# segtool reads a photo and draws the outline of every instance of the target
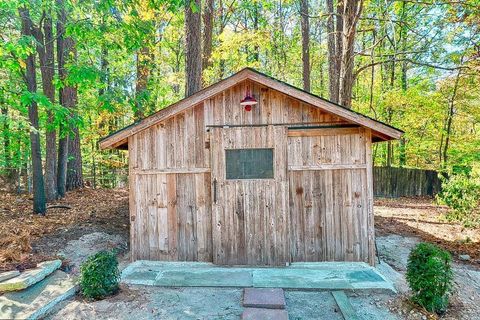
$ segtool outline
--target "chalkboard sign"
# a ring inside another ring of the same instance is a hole
[[[225,150],[226,154],[226,179],[271,179],[274,177],[273,168],[273,149],[231,149]]]

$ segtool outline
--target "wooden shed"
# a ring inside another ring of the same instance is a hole
[[[99,147],[128,149],[129,163],[131,260],[207,261],[222,265],[284,265],[288,262],[305,261],[364,261],[374,265],[374,236],[372,170],[372,143],[400,138],[402,131],[284,83],[251,69],[247,68],[101,140]],[[240,104],[247,94],[259,103],[249,107]]]

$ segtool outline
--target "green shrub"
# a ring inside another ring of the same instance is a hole
[[[447,219],[461,222],[466,226],[475,226],[479,223],[479,219],[478,215],[480,199],[480,177],[476,174],[469,175],[461,174],[451,175],[447,178],[442,178],[442,191],[437,196],[437,200],[441,203],[446,205],[453,210],[446,215]]]
[[[111,295],[117,292],[119,287],[118,285],[119,279],[118,263],[116,255],[114,252],[105,251],[101,251],[89,257],[81,266],[81,270],[80,285],[82,293],[87,299],[101,299],[109,295]]]
[[[422,306],[427,310],[431,312],[444,313],[448,305],[448,295],[452,288],[453,280],[453,273],[451,269],[451,257],[448,252],[430,243],[419,243],[410,253],[408,260],[406,277],[413,294],[412,300]]]

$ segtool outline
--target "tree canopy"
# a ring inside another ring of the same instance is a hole
[[[374,165],[392,165],[444,170],[449,169],[468,170],[480,162],[480,32],[480,2],[476,0],[447,1],[375,0],[322,1],[222,0],[187,1],[173,0],[83,0],[0,0],[0,128],[0,173],[9,179],[26,181],[35,169],[32,165],[32,132],[38,136],[48,198],[56,197],[63,156],[67,157],[66,189],[83,186],[82,173],[99,178],[126,167],[126,154],[120,151],[99,152],[97,143],[100,138],[164,107],[247,66],[322,96],[342,103],[374,118],[405,130],[402,141],[377,144],[374,149]],[[39,124],[32,123],[32,113],[37,110]],[[332,96],[332,85],[341,91],[338,97]]]

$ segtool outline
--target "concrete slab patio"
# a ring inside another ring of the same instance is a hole
[[[230,267],[198,262],[171,262],[149,261],[136,261],[125,268],[122,273],[122,283],[136,285],[144,285],[168,287],[237,287],[278,288],[303,290],[307,289],[316,290],[370,290],[395,292],[393,285],[374,268],[364,263],[327,262],[315,263],[294,263],[287,267],[259,267],[255,268],[239,266]]]

